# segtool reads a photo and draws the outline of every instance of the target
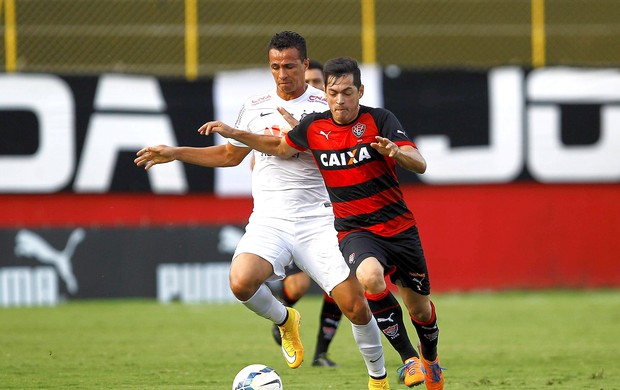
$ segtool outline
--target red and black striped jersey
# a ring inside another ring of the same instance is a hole
[[[398,145],[415,145],[407,135],[397,118],[386,109],[361,106],[357,119],[346,125],[339,125],[334,122],[330,111],[309,115],[295,128],[286,135],[286,140],[289,145],[300,150],[310,150],[323,177],[332,203],[336,219],[335,224],[340,240],[347,234],[354,231],[366,230],[382,236],[392,236],[414,226],[416,222],[414,216],[405,203],[396,175],[395,160],[384,156],[370,146],[378,135],[389,139]]]

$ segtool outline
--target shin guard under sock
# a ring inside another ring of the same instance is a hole
[[[352,323],[352,328],[353,336],[364,359],[370,376],[376,378],[383,378],[386,374],[384,353],[382,348],[380,332],[376,325],[376,322],[371,318],[370,322],[365,325],[357,325]]]
[[[387,289],[379,294],[365,294],[369,303],[370,308],[375,318],[380,329],[395,349],[399,354],[403,362],[412,357],[419,357],[409,338],[403,320],[403,314],[401,306],[392,293]]]
[[[241,301],[247,308],[259,315],[277,324],[283,323],[286,319],[287,315],[287,311],[283,304],[273,296],[270,289],[264,284],[262,284],[252,297],[246,301]]]
[[[430,302],[432,311],[431,318],[425,322],[421,322],[412,317],[411,318],[413,324],[417,332],[421,345],[422,354],[425,359],[429,361],[434,361],[437,356],[437,350],[439,331],[434,304]]]

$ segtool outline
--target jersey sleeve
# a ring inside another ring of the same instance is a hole
[[[246,103],[244,103],[239,112],[237,119],[235,123],[234,128],[246,131],[249,131],[249,123],[252,118],[247,109],[246,108]],[[247,147],[247,145],[231,138],[227,141],[232,145],[238,147]]]
[[[410,145],[417,148],[415,144],[408,135],[400,122],[391,111],[379,108],[374,110],[373,115],[378,126],[379,130],[381,136],[389,139],[396,144],[400,146],[405,145]]]
[[[301,151],[305,151],[309,148],[308,137],[308,129],[314,120],[317,114],[311,114],[304,117],[299,124],[285,135],[285,139],[288,144],[292,147]]]

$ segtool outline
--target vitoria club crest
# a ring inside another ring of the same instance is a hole
[[[352,131],[354,135],[358,138],[362,138],[361,137],[364,133],[366,129],[366,125],[361,123],[357,123],[353,126],[352,127]]]

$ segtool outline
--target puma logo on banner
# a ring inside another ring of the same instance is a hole
[[[15,240],[15,255],[19,257],[27,257],[32,258],[42,263],[53,265],[61,279],[65,282],[68,292],[73,295],[78,291],[78,284],[75,276],[73,273],[71,259],[78,244],[84,239],[85,235],[84,229],[78,228],[73,231],[70,235],[64,250],[60,251],[50,245],[47,241],[37,234],[27,229],[22,229],[18,231]]]

